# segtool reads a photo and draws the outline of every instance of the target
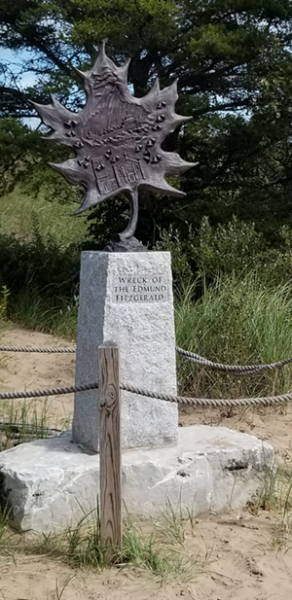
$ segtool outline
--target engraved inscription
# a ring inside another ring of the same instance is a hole
[[[150,275],[135,275],[119,276],[115,278],[113,285],[113,302],[118,303],[147,303],[164,302],[169,299],[169,285],[164,274]]]

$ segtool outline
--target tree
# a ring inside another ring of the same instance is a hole
[[[291,127],[292,60],[291,53],[292,19],[292,0],[162,0],[13,0],[0,0],[0,32],[3,46],[20,52],[28,48],[31,54],[28,59],[21,61],[20,73],[30,69],[36,74],[37,82],[33,89],[22,89],[15,74],[2,62],[0,113],[2,117],[26,117],[34,114],[27,100],[30,96],[38,102],[48,101],[49,90],[54,92],[60,101],[72,109],[78,110],[84,100],[75,67],[83,69],[91,63],[102,39],[107,38],[107,53],[118,63],[128,57],[132,59],[129,76],[133,91],[138,96],[143,96],[157,75],[165,86],[178,76],[180,97],[178,112],[193,116],[193,121],[177,135],[168,140],[166,148],[171,150],[177,145],[181,155],[190,162],[199,161],[199,165],[190,171],[179,184],[188,194],[185,200],[156,199],[147,194],[141,197],[143,226],[139,235],[152,243],[155,238],[156,225],[167,226],[171,222],[186,232],[186,221],[197,226],[203,214],[208,214],[213,222],[226,220],[233,212],[245,219],[257,219],[258,225],[270,232],[292,214],[291,175],[292,158],[290,145]],[[38,144],[30,150],[36,161],[41,161]],[[104,220],[111,208],[101,207],[98,216]],[[55,151],[47,144],[46,153]],[[64,184],[67,196],[71,192]]]

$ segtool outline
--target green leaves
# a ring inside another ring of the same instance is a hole
[[[33,161],[30,149],[39,147],[40,135],[36,132],[31,130],[26,126],[11,118],[2,118],[0,121],[0,193],[11,189],[18,180],[24,179],[27,174],[31,175],[31,169]]]
[[[109,44],[113,44],[117,50],[123,52],[136,51],[151,44],[151,39],[155,42],[165,40],[170,32],[175,30],[174,16],[178,13],[175,2],[171,0],[158,1],[154,0],[73,0],[72,4],[77,10],[71,40],[84,43],[84,40],[91,43],[100,43],[101,39],[106,35]]]

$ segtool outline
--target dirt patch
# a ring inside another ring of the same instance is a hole
[[[235,600],[287,600],[292,594],[292,541],[288,514],[284,523],[279,513],[261,511],[255,516],[246,511],[241,514],[205,518],[195,522],[192,532],[187,531],[181,552],[187,557],[192,557],[192,566],[182,578],[178,577],[165,581],[138,570],[109,570],[103,573],[88,569],[74,570],[58,559],[48,556],[11,554],[0,551],[1,597],[5,600],[137,600],[147,600],[155,596],[157,600]],[[270,442],[275,447],[279,462],[291,465],[291,427],[292,409],[289,405],[278,409],[250,410],[227,412],[216,410],[186,410],[180,416],[180,425],[202,423],[213,426],[223,426],[248,433]],[[47,388],[63,385],[70,385],[74,382],[75,356],[68,354],[61,355],[12,353],[0,355],[0,391]],[[69,425],[73,415],[73,397],[68,395],[26,403],[25,411],[30,416],[36,413],[40,420],[45,415],[46,423],[52,426]],[[45,334],[27,331],[21,328],[9,327],[1,335],[1,344],[44,347],[71,345],[67,342]],[[23,411],[24,402],[20,400],[12,403],[4,402],[0,404],[0,418],[6,417],[10,412]]]
[[[0,353],[0,379],[1,391],[13,391],[43,389],[74,385],[75,371],[75,354],[7,353]],[[30,400],[3,401],[0,411],[0,418],[12,414],[19,420],[24,411],[31,416],[35,413],[40,421],[43,420],[52,427],[69,427],[73,416],[73,394]],[[37,347],[41,348],[52,347],[68,347],[74,345],[50,335],[32,331],[28,331],[21,328],[8,327],[1,334],[1,344],[14,347]]]

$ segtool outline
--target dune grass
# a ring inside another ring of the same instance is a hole
[[[258,364],[274,362],[292,356],[292,281],[275,288],[264,286],[254,273],[250,273],[242,281],[235,278],[218,279],[215,285],[206,288],[201,298],[194,301],[196,283],[186,288],[177,299],[175,312],[177,345],[217,362],[233,364]],[[199,368],[182,358],[178,358],[178,374],[181,390],[211,397],[240,397],[240,395],[258,395],[284,393],[291,389],[292,381],[292,366],[286,366],[280,369],[253,376],[244,377],[222,374],[209,369]]]
[[[13,234],[19,239],[26,240],[30,240],[32,234],[34,221],[36,217],[42,233],[43,237],[53,236],[60,244],[65,245],[71,243],[72,241],[79,242],[85,237],[87,228],[86,217],[83,216],[77,217],[70,216],[75,209],[75,205],[69,202],[64,204],[60,203],[56,197],[56,201],[49,201],[40,193],[37,198],[34,197],[27,192],[23,191],[17,186],[14,191],[6,195],[0,196],[0,232],[7,234]]]
[[[211,559],[210,554],[200,555],[194,555],[189,552],[185,543],[193,534],[192,526],[194,519],[190,519],[190,512],[185,512],[180,509],[178,513],[167,504],[158,520],[135,521],[127,514],[123,521],[123,532],[121,548],[111,551],[103,545],[100,537],[99,518],[98,509],[89,514],[85,514],[76,525],[68,527],[63,532],[39,535],[32,532],[17,532],[10,529],[8,524],[9,518],[9,509],[6,504],[0,512],[0,555],[9,555],[20,560],[21,555],[47,556],[54,560],[61,561],[75,569],[84,567],[91,568],[100,572],[106,568],[144,570],[159,578],[163,583],[168,578],[178,577],[182,580],[192,579],[204,570]],[[176,531],[180,532],[178,539]]]

